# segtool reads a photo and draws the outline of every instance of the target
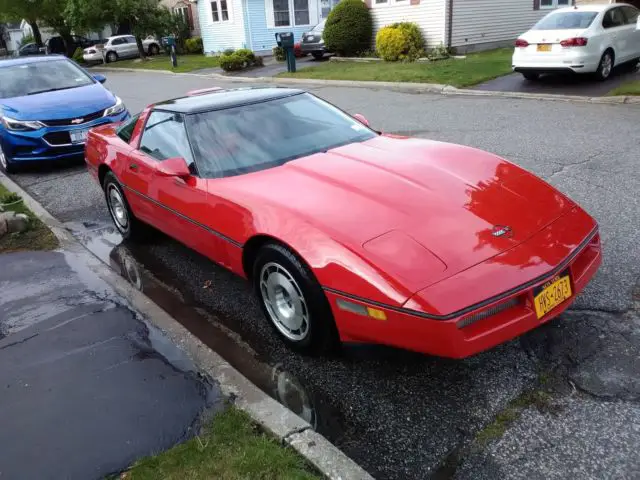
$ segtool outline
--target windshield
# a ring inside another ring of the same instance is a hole
[[[0,98],[7,98],[31,95],[48,91],[68,89],[89,85],[95,82],[92,78],[72,63],[66,60],[46,61],[0,67]]]
[[[551,13],[540,20],[532,29],[535,30],[551,30],[574,29],[585,29],[589,27],[597,15],[597,12],[581,11],[573,11],[571,12],[563,12]]]
[[[323,20],[323,21],[315,26],[311,31],[316,32],[321,32],[323,31],[325,26],[326,20]]]
[[[297,158],[328,150],[346,144],[368,140],[375,137],[376,133],[329,104],[307,93],[275,100],[218,111],[187,115],[187,127],[199,171],[203,177],[213,178],[237,175],[275,167]]]

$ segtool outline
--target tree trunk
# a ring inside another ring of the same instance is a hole
[[[136,41],[138,49],[140,59],[145,60],[146,58],[146,54],[141,37],[136,35]]]
[[[32,30],[34,39],[34,41],[38,47],[42,47],[43,45],[41,33],[38,26],[36,21],[34,19],[33,21],[29,20],[27,22],[30,26]]]
[[[66,56],[71,58],[75,52],[75,48],[72,36],[71,37],[70,29],[65,29],[58,32],[62,38],[65,44]]]

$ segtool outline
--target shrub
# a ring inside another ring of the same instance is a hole
[[[203,41],[201,37],[193,37],[185,40],[185,48],[187,53],[194,54],[202,54],[204,51],[203,45]]]
[[[407,36],[407,48],[403,55],[404,56],[403,60],[414,61],[424,55],[425,43],[420,28],[416,23],[406,22],[392,24],[391,27],[401,30]]]
[[[83,49],[79,47],[74,51],[72,58],[76,63],[84,63],[83,53]]]
[[[376,36],[376,45],[379,56],[386,61],[396,61],[400,59],[403,54],[407,49],[408,41],[407,35],[401,30],[391,26],[387,26],[379,30]]]
[[[371,15],[369,10],[363,1],[359,0],[342,0],[331,11],[328,16],[323,34],[326,47],[328,50],[342,56],[347,56],[356,55],[361,52],[367,50],[370,46],[371,40],[373,33],[373,25]]]
[[[255,59],[255,55],[252,50],[246,49],[240,49],[235,52],[235,55],[239,56],[247,66],[252,66],[254,63]]]
[[[35,43],[35,40],[33,35],[29,34],[30,35],[26,35],[19,41],[18,45],[18,49],[19,48],[29,43]]]
[[[273,55],[277,61],[285,61],[286,57],[284,48],[279,46],[276,46],[272,48]]]
[[[234,53],[229,54],[223,54],[220,59],[220,66],[223,70],[228,71],[238,71],[244,69],[244,59],[240,56]]]
[[[223,52],[223,55],[230,55],[234,53],[235,51],[235,49],[231,48],[227,49],[226,48]]]
[[[263,57],[259,56],[255,56],[254,63],[255,66],[263,66],[264,64]]]

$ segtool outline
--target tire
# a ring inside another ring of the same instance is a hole
[[[118,55],[117,53],[113,51],[109,51],[108,53],[107,51],[106,57],[107,63],[112,63],[118,61]]]
[[[523,72],[522,74],[525,79],[529,81],[535,81],[539,79],[540,78],[540,74],[532,72]]]
[[[607,80],[610,76],[613,69],[615,59],[614,54],[612,50],[608,49],[603,54],[597,69],[595,73],[596,78],[601,81]]]
[[[0,144],[0,170],[4,173],[9,174],[17,172],[17,168],[16,164],[11,161],[8,156],[4,154],[4,153]]]
[[[317,60],[321,60],[324,56],[324,53],[322,52],[312,52],[313,57]]]
[[[112,172],[108,172],[105,176],[103,182],[103,189],[108,209],[115,226],[125,240],[142,241],[148,237],[149,227],[135,218],[127,201],[120,183]]]
[[[148,54],[152,56],[154,56],[158,54],[159,53],[159,49],[158,45],[154,44],[151,44],[148,49]]]
[[[312,354],[327,354],[335,350],[339,343],[338,334],[329,303],[321,287],[308,267],[289,249],[279,244],[270,243],[260,248],[253,266],[253,281],[255,292],[264,315],[281,339],[290,347],[300,352]],[[288,312],[293,318],[286,318]]]

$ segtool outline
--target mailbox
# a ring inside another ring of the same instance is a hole
[[[278,46],[284,48],[287,65],[287,70],[290,72],[296,72],[296,61],[294,51],[294,36],[293,32],[280,32],[275,34],[275,36]]]

